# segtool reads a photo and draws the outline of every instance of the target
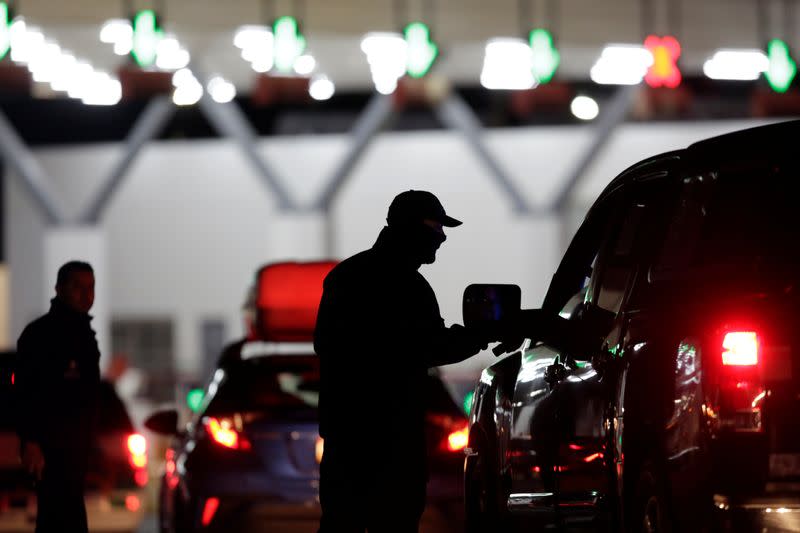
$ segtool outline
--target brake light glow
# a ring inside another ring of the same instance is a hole
[[[315,457],[318,464],[320,464],[323,456],[324,450],[324,439],[318,436],[315,443]]]
[[[147,443],[145,437],[137,433],[127,436],[127,447],[129,454],[129,460],[131,465],[136,468],[145,468],[147,464]]]
[[[125,506],[129,511],[134,512],[138,511],[141,507],[141,503],[139,499],[136,495],[132,494],[128,494],[125,499]]]
[[[756,366],[758,363],[758,342],[757,333],[750,331],[745,332],[729,332],[724,336],[723,345],[722,361],[724,366]]]
[[[469,425],[464,425],[464,426],[450,433],[447,438],[447,450],[453,452],[464,450],[468,444],[469,438]]]
[[[219,506],[219,498],[215,497],[211,497],[206,500],[203,509],[201,521],[203,526],[208,526],[212,521]]]
[[[232,420],[227,418],[218,419],[213,417],[205,418],[205,425],[214,442],[227,448],[236,449],[250,449],[250,443],[246,439],[242,438],[236,429]]]

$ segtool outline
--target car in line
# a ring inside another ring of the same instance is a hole
[[[159,500],[159,522],[161,532],[226,531],[257,531],[278,527],[286,522],[305,522],[315,529],[319,514],[319,465],[325,445],[318,433],[319,361],[308,343],[283,344],[254,341],[243,346],[241,358],[217,369],[208,386],[200,409],[185,429],[178,429],[178,412],[173,409],[159,411],[146,420],[145,425],[155,432],[174,437],[166,452],[164,474],[160,481]],[[461,510],[463,452],[467,439],[467,420],[435,372],[428,376],[427,391],[430,406],[426,421],[430,463],[429,499],[445,516]],[[384,423],[390,423],[392,413],[387,413]]]
[[[145,436],[136,431],[126,408],[111,382],[102,379],[98,388],[96,432],[89,458],[86,482],[86,495],[87,515],[90,527],[120,531],[134,531],[144,515],[144,491],[148,481],[148,444]],[[32,478],[23,468],[19,457],[20,445],[15,428],[14,368],[16,352],[2,352],[0,356],[0,527],[5,528],[17,523],[22,528],[32,527],[36,514],[36,501]]]
[[[163,533],[182,533],[198,531],[274,531],[291,526],[294,530],[317,531],[319,512],[319,466],[325,445],[318,432],[319,362],[311,343],[322,280],[334,263],[281,263],[264,266],[257,275],[254,318],[251,337],[232,344],[224,350],[198,410],[186,427],[179,424],[177,409],[156,411],[144,424],[154,432],[171,437],[159,490],[159,525]],[[429,501],[453,523],[461,522],[463,451],[467,442],[467,421],[464,413],[455,402],[436,371],[432,371],[426,382],[427,411],[426,420],[430,478],[428,489]],[[387,412],[384,420],[365,421],[380,431],[380,425],[391,423],[392,413]],[[353,382],[341,386],[358,386]]]
[[[800,266],[800,231],[796,203],[800,165],[796,149],[800,120],[741,131],[695,143],[687,148],[649,158],[624,171],[601,192],[565,252],[540,309],[519,310],[518,286],[475,285],[465,292],[465,325],[499,329],[520,348],[483,370],[474,395],[465,468],[465,500],[468,531],[534,531],[539,529],[644,532],[742,531],[800,531]]]

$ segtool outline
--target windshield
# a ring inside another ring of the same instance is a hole
[[[259,412],[279,416],[287,415],[298,416],[304,414],[315,417],[319,398],[319,359],[315,356],[292,356],[259,357],[244,360],[221,371],[222,379],[213,381],[209,388],[210,400],[204,414],[208,415],[229,414],[235,412]]]
[[[800,227],[795,214],[796,173],[784,168],[770,168],[699,176],[685,181],[681,199],[668,229],[664,245],[652,270],[651,277],[656,281],[698,281],[717,286],[729,281],[751,285],[779,285],[783,287],[796,281],[800,255],[795,244],[800,236]]]

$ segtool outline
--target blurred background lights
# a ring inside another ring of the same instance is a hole
[[[577,96],[572,101],[570,107],[572,113],[576,118],[587,121],[595,119],[599,114],[599,106],[595,100],[586,96]]]
[[[276,69],[282,73],[288,73],[292,72],[297,58],[302,55],[306,47],[306,40],[299,31],[298,22],[292,17],[284,16],[277,19],[273,25],[274,41],[274,64]]]
[[[533,88],[537,83],[532,70],[532,52],[530,46],[523,39],[505,38],[495,38],[486,43],[484,60],[480,80],[484,88],[495,90],[521,90]]]
[[[321,75],[312,77],[309,87],[309,95],[315,100],[322,101],[330,99],[333,95],[335,91],[335,85],[327,76]]]
[[[234,45],[241,50],[241,55],[244,60],[250,63],[254,71],[261,73],[267,72],[273,68],[274,62],[274,37],[272,31],[268,28],[264,26],[247,25],[239,27],[234,36]]]
[[[558,51],[555,47],[552,35],[547,30],[541,29],[533,29],[530,34],[529,40],[532,53],[532,65],[533,73],[538,83],[543,84],[548,83],[554,75],[560,63],[560,55]]]
[[[407,51],[407,44],[401,35],[394,33],[371,33],[362,38],[361,49],[367,57],[374,85],[377,91],[382,94],[390,94],[395,91],[398,79],[406,73]]]
[[[783,40],[775,39],[768,43],[767,51],[769,64],[768,68],[765,72],[765,76],[768,82],[774,91],[781,93],[785,92],[789,89],[796,74],[797,70],[795,62],[790,55],[788,46]]]
[[[117,80],[112,78],[109,74],[102,72],[94,72],[90,78],[85,92],[82,97],[83,103],[89,105],[114,105],[121,99],[122,93],[121,83]]]
[[[122,56],[129,54],[131,51],[133,43],[133,29],[129,20],[122,19],[110,19],[105,22],[102,27],[100,33],[100,41],[104,43],[113,45],[115,54]]]
[[[4,2],[0,2],[0,59],[4,59],[10,48],[10,36],[11,14],[8,5]]]
[[[438,54],[438,47],[430,38],[430,30],[426,25],[420,22],[413,22],[406,27],[404,31],[405,40],[407,44],[407,66],[406,71],[411,77],[420,78],[424,76],[431,68]]]
[[[769,66],[769,61],[765,53],[760,50],[753,49],[749,50],[722,49],[715,52],[713,56],[704,62],[703,71],[707,77],[717,80],[757,80],[761,73],[767,70]]]
[[[599,57],[590,70],[590,77],[596,83],[601,84],[624,85],[635,85],[641,83],[653,62],[653,56],[650,51],[639,45],[619,44],[606,45]]]
[[[9,40],[12,60],[27,67],[34,81],[38,83],[48,83],[53,91],[66,92],[70,98],[80,99],[89,105],[114,105],[120,101],[122,93],[120,82],[107,73],[95,70],[88,62],[79,60],[70,52],[62,49],[57,42],[46,38],[42,31],[32,26],[28,27],[23,19],[16,19],[9,28]]]
[[[184,49],[175,37],[169,36],[159,41],[156,50],[156,66],[161,69],[166,70],[177,70],[188,66],[190,59],[190,55],[188,51]]]
[[[219,103],[227,103],[233,100],[236,95],[236,90],[234,85],[220,76],[215,76],[211,78],[207,84],[207,90],[212,99]]]
[[[680,84],[682,77],[680,70],[677,65],[677,61],[681,54],[681,46],[677,39],[671,36],[666,36],[662,37],[655,35],[650,35],[645,40],[644,45],[646,49],[650,51],[653,57],[653,63],[649,68],[645,78],[646,83],[650,86],[655,88],[660,87],[675,88]]]
[[[133,34],[132,49],[131,53],[138,65],[145,68],[152,66],[156,60],[157,48],[159,42],[163,37],[163,32],[159,26],[155,12],[151,10],[144,10],[139,12],[134,16],[133,23]]]
[[[172,82],[175,88],[173,95],[173,101],[176,105],[183,106],[194,105],[203,97],[203,87],[190,70],[186,68],[176,71],[173,75]]]
[[[295,61],[294,66],[294,71],[298,74],[304,76],[310,75],[316,67],[316,61],[314,57],[308,54],[299,56]]]

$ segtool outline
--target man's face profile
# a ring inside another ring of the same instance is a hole
[[[74,310],[81,313],[88,313],[92,306],[94,301],[94,291],[95,281],[93,273],[85,271],[75,271],[70,274],[65,282],[56,286],[56,291],[57,295],[61,301]]]
[[[422,261],[423,264],[432,264],[435,260],[437,250],[446,239],[442,224],[436,220],[426,219],[423,222],[424,247]]]

